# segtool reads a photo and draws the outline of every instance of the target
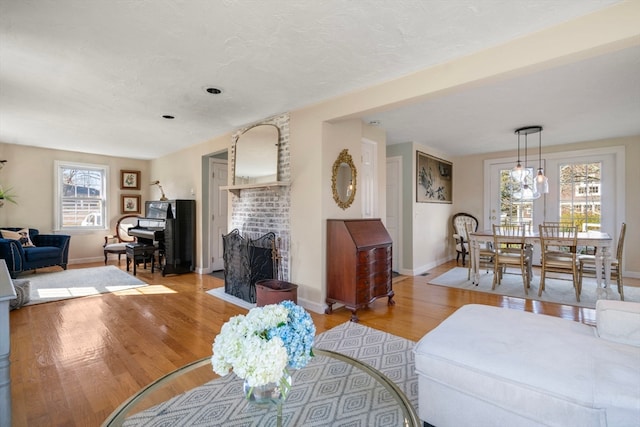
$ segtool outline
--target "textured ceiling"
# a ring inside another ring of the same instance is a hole
[[[387,144],[412,141],[433,147],[452,155],[477,154],[515,148],[517,143],[514,129],[534,125],[543,125],[542,146],[636,135],[640,135],[640,47],[633,47],[521,77],[515,78],[433,99],[426,102],[366,117],[366,121],[379,121],[387,131]]]
[[[512,39],[596,11],[617,2],[613,0],[335,0],[320,1],[282,0],[0,0],[0,142],[145,159],[155,158],[207,140],[259,120],[473,53]],[[618,114],[625,107],[639,107],[630,97],[638,92],[638,51],[612,54],[612,61],[592,59],[594,74],[576,64],[438,99],[431,102],[366,118],[381,120],[391,143],[411,140],[439,147],[454,155],[505,148],[495,137],[507,133],[511,143],[513,127],[543,123],[576,137],[567,121],[594,120],[603,111],[587,107],[585,99],[570,91],[589,86],[589,104],[605,103],[616,116],[607,118],[618,129],[637,134],[640,130]],[[585,140],[611,131],[601,124],[599,132],[585,130]],[[212,97],[203,88],[216,85],[224,92]],[[543,113],[551,107],[557,120],[547,121]],[[575,82],[568,87],[566,78],[581,70]],[[617,72],[615,81],[601,76]],[[174,121],[161,118],[166,113],[175,116]],[[537,114],[526,114],[525,106]]]

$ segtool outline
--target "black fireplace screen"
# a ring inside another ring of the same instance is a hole
[[[265,279],[275,279],[274,273],[278,270],[274,267],[274,261],[278,257],[273,253],[277,250],[275,244],[275,234],[271,232],[256,239],[248,239],[241,236],[238,230],[234,229],[228,234],[223,236],[223,250],[225,285],[225,293],[235,296],[251,303],[256,303],[256,292],[255,285],[257,281]]]

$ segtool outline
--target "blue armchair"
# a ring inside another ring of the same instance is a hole
[[[0,258],[5,259],[11,277],[15,279],[20,273],[31,270],[52,266],[59,266],[66,270],[68,261],[68,254],[70,239],[70,235],[59,235],[39,234],[39,230],[29,228],[29,237],[35,246],[31,247],[23,247],[19,240],[0,238]],[[5,230],[18,231],[23,228],[9,227],[1,227]]]

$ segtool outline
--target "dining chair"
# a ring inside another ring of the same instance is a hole
[[[580,232],[580,226],[571,221],[560,221],[554,222],[546,221],[542,224],[546,225],[557,226],[561,230],[567,230],[573,228],[575,225],[578,229]],[[579,246],[577,249],[577,255],[584,254],[595,254],[595,247],[587,246]]]
[[[129,214],[121,217],[117,221],[114,235],[105,236],[103,245],[104,257],[104,263],[107,264],[107,258],[108,254],[118,254],[118,263],[120,263],[121,255],[126,254],[126,245],[135,241],[135,237],[128,234],[128,229],[138,224],[139,215]]]
[[[543,224],[544,225],[555,227],[559,229],[559,231],[569,231],[574,227],[575,227],[574,223],[570,221],[558,221],[554,222],[552,221],[544,221]]]
[[[545,289],[545,280],[548,273],[555,273],[570,274],[576,296],[577,302],[580,302],[580,297],[581,289],[578,276],[577,243],[577,227],[560,224],[539,224],[539,231],[541,247],[541,256],[542,260],[540,284],[538,294],[539,298]]]
[[[494,275],[493,279],[492,290],[495,290],[496,286],[500,284],[503,276],[507,271],[507,267],[519,267],[522,277],[525,294],[528,294],[531,279],[530,270],[531,258],[527,253],[525,241],[524,229],[524,225],[505,224],[499,225],[493,224],[493,236],[495,256],[494,259]]]
[[[530,282],[533,278],[533,271],[532,267],[533,259],[533,243],[525,243],[525,252],[529,260],[528,266],[528,271]],[[524,229],[524,235],[532,234],[533,230],[533,226],[531,221],[508,221],[503,223],[503,225],[516,225],[514,226],[522,225]]]
[[[452,219],[452,223],[454,232],[453,236],[455,243],[455,248],[457,253],[456,260],[457,262],[461,256],[462,258],[462,265],[465,266],[465,260],[466,256],[469,252],[469,240],[467,239],[466,224],[470,224],[473,232],[477,231],[478,225],[478,220],[473,215],[465,213],[456,213]]]
[[[478,270],[482,267],[488,272],[491,267],[493,270],[493,267],[495,252],[491,243],[484,244],[480,244],[478,257],[479,261]],[[474,259],[474,249],[471,243],[470,238],[470,234],[475,231],[473,225],[469,223],[465,223],[465,237],[467,242],[469,242],[469,251],[470,259]],[[471,279],[472,262],[469,262],[468,267],[468,277],[467,281]],[[476,282],[476,287],[478,284]]]
[[[569,231],[573,230],[575,226],[573,222],[567,221],[546,221],[542,224],[546,226],[553,227],[554,232],[560,233]],[[560,255],[564,254],[564,249],[560,248],[549,247],[548,250],[551,252],[556,252]],[[542,260],[539,261],[542,262]]]
[[[624,242],[626,230],[626,223],[622,223],[618,238],[616,256],[616,258],[611,261],[611,278],[616,278],[619,295],[621,300],[624,300],[624,294],[622,272],[622,263]],[[582,289],[582,280],[584,275],[591,277],[596,277],[596,270],[595,255],[579,255],[578,259],[579,263],[579,285]]]

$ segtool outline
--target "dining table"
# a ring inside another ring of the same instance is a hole
[[[586,246],[595,248],[595,256],[597,291],[599,296],[609,284],[611,275],[611,249],[613,242],[612,236],[605,232],[595,231],[577,232],[577,242],[578,246]],[[480,245],[493,242],[493,230],[479,230],[469,234],[469,241],[471,252],[471,277],[473,284],[478,284],[480,277],[479,273],[480,259]],[[525,232],[525,243],[540,246],[540,236],[538,232]],[[604,270],[604,278],[602,273]]]

